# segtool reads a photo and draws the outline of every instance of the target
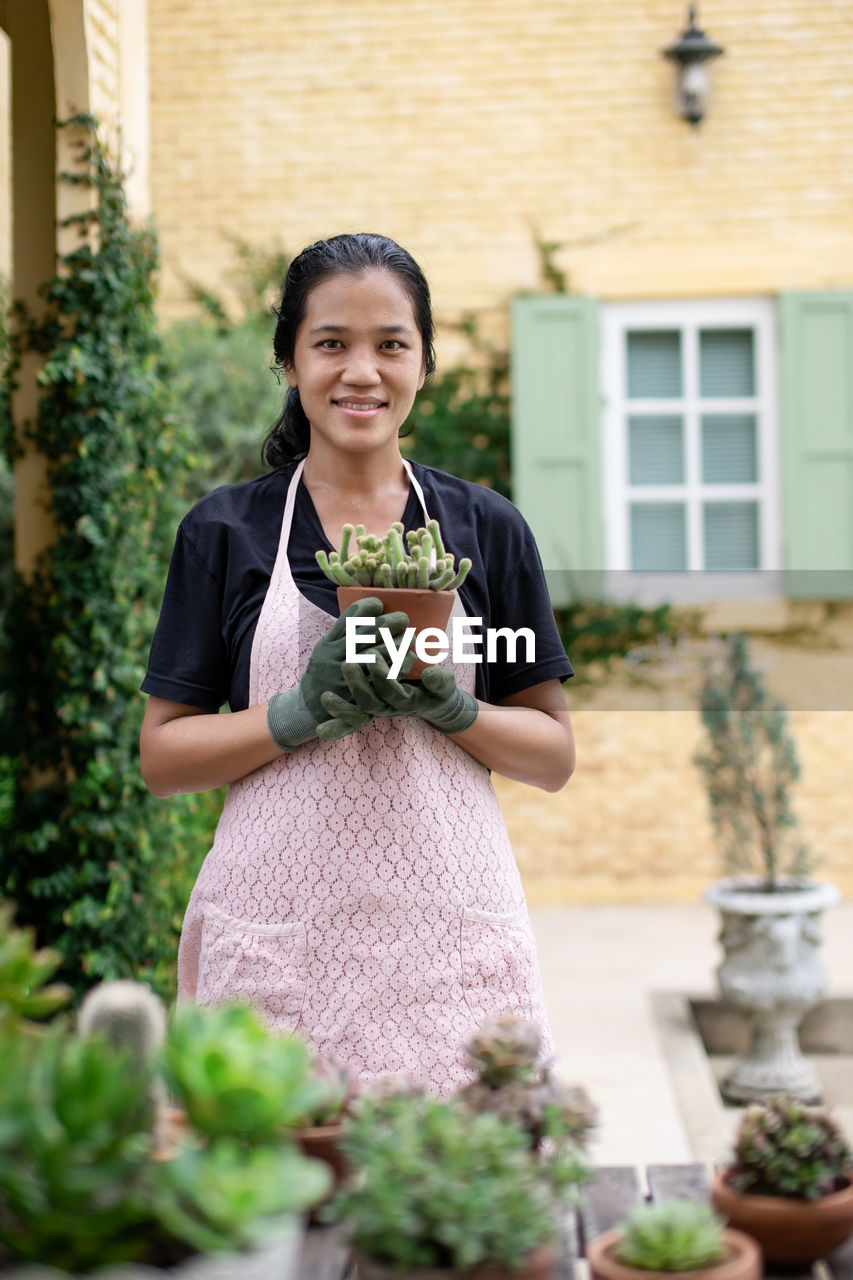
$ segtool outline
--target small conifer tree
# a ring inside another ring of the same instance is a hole
[[[759,878],[767,891],[778,890],[782,876],[804,877],[812,867],[809,852],[797,837],[798,822],[791,805],[790,790],[801,774],[785,705],[766,690],[760,673],[750,666],[746,636],[738,633],[729,636],[725,661],[720,670],[709,669],[701,691],[700,712],[707,739],[694,758],[706,782],[713,827],[721,847],[726,870],[734,875],[744,874]]]

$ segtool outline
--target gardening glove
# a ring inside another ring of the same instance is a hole
[[[472,694],[458,690],[452,670],[428,665],[422,674],[420,687],[391,678],[389,665],[378,653],[370,668],[359,664],[344,664],[343,673],[352,695],[348,701],[336,693],[323,695],[323,706],[336,718],[345,722],[348,715],[358,714],[385,715],[413,715],[423,719],[445,734],[455,734],[469,728],[476,718],[479,710],[477,700]],[[377,704],[386,709],[377,711]]]
[[[286,692],[273,694],[267,706],[267,725],[273,741],[283,750],[289,751],[317,737],[319,726],[330,718],[320,699],[324,693],[350,694],[341,669],[345,656],[346,618],[351,617],[375,617],[377,628],[384,625],[394,637],[401,635],[409,624],[407,614],[400,612],[384,615],[382,602],[374,596],[354,602],[335,622],[330,631],[315,644],[306,671],[297,685]],[[327,739],[340,738],[369,722],[373,718],[369,713],[360,712],[346,721],[341,720],[331,731],[322,735]],[[380,659],[388,656],[383,642],[368,646],[359,651],[366,654],[374,653]]]

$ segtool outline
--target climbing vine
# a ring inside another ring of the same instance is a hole
[[[97,121],[79,115],[63,123],[87,126],[78,169],[61,180],[93,188],[95,208],[68,221],[81,225],[80,245],[63,258],[56,277],[44,285],[45,313],[37,319],[18,308],[11,332],[7,384],[13,382],[24,350],[37,350],[43,357],[37,415],[20,430],[47,461],[56,537],[29,578],[13,578],[0,655],[3,804],[0,808],[0,876],[7,895],[16,900],[18,922],[36,925],[39,942],[57,946],[65,956],[61,976],[79,990],[101,976],[141,975],[166,988],[174,959],[179,911],[172,868],[183,813],[153,800],[139,777],[137,742],[143,700],[138,693],[163,578],[164,555],[175,525],[169,479],[181,471],[185,450],[181,430],[170,406],[154,312],[154,284],[159,252],[153,231],[129,225],[121,177],[97,135]],[[10,414],[5,413],[4,444],[10,460],[17,448]]]

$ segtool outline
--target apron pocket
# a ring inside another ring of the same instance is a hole
[[[538,1021],[542,1016],[541,993],[535,942],[526,909],[524,905],[512,913],[493,913],[474,908],[463,908],[461,938],[462,982],[465,1000],[478,1026],[487,1019],[505,1014],[511,1014],[528,1021]]]
[[[204,910],[196,1001],[200,1004],[214,1004],[242,998],[254,1005],[277,1030],[295,1029],[301,1018],[306,988],[307,966],[307,932],[303,922],[269,925],[229,917],[210,903]]]

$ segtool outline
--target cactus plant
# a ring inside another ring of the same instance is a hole
[[[553,1075],[549,1067],[539,1062],[541,1035],[536,1026],[511,1016],[505,1016],[486,1021],[462,1046],[468,1063],[478,1074],[475,1080],[459,1088],[456,1096],[463,1105],[474,1112],[486,1112],[517,1121],[527,1133],[532,1146],[538,1149],[546,1137],[557,1143],[574,1143],[583,1148],[596,1121],[595,1108],[583,1087],[567,1085]]]
[[[764,1105],[755,1104],[747,1108],[741,1119],[735,1142],[735,1158],[727,1179],[730,1186],[741,1193],[815,1201],[848,1185],[853,1154],[839,1126],[825,1110],[806,1106],[794,1098],[780,1097]]]
[[[621,1238],[613,1254],[621,1262],[642,1270],[670,1272],[688,1271],[706,1267],[722,1258],[724,1251],[723,1222],[707,1204],[673,1199],[637,1206],[620,1227]]]
[[[383,538],[367,534],[363,525],[344,524],[342,534],[340,551],[329,554],[322,550],[316,552],[316,559],[325,575],[338,586],[350,586],[421,589],[452,591],[461,585],[473,565],[470,559],[463,558],[456,569],[454,556],[445,549],[438,522],[432,519],[427,526],[405,533],[403,523],[395,522]],[[353,538],[357,547],[351,550]]]

